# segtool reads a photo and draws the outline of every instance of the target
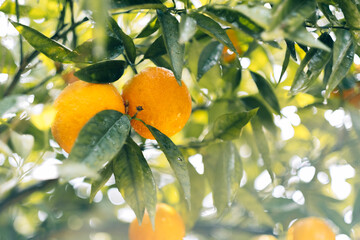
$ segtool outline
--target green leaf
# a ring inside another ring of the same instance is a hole
[[[0,46],[0,56],[2,56],[0,60],[0,72],[2,73],[13,74],[15,71],[17,67],[15,63],[14,59],[11,52],[5,47],[1,45]]]
[[[142,38],[147,37],[154,33],[155,32],[160,28],[160,24],[157,17],[155,17],[150,20],[150,21],[142,30],[136,37],[137,38]]]
[[[231,89],[231,91],[235,92],[238,86],[240,85],[242,77],[242,68],[237,68],[231,67],[233,68],[229,68],[224,74],[223,78],[226,82],[230,83]]]
[[[253,6],[245,4],[241,4],[234,7],[234,9],[250,19],[261,28],[267,28],[272,19],[271,10],[261,5],[255,5]]]
[[[263,129],[262,130],[262,125],[259,117],[255,117],[251,119],[251,123],[255,140],[258,150],[259,151],[264,162],[266,168],[271,178],[273,182],[274,180],[274,174],[272,168],[272,161],[268,144],[268,142]]]
[[[163,67],[167,69],[172,70],[172,66],[170,64],[164,57],[160,56],[156,57],[151,58],[151,60],[155,65],[159,67]]]
[[[129,137],[119,154],[113,161],[113,170],[115,177],[116,186],[129,206],[133,209],[140,224],[141,224],[145,208],[146,207],[153,225],[154,225],[156,203],[157,199],[155,182],[151,170],[146,161],[139,146]]]
[[[193,13],[189,15],[196,21],[196,22],[199,28],[204,32],[212,37],[217,39],[220,42],[225,45],[232,51],[237,54],[238,54],[236,49],[226,33],[226,32],[217,22],[210,18],[204,15],[197,13]]]
[[[299,92],[305,92],[311,87],[327,64],[331,56],[331,53],[320,49],[312,48],[307,52],[305,57],[302,61],[299,68],[298,68],[293,82],[290,91],[291,94],[296,94]],[[333,42],[329,34],[325,33],[318,38],[328,46],[332,47]],[[307,67],[306,73],[302,70]]]
[[[167,52],[168,52],[171,62],[172,69],[174,73],[176,79],[181,86],[182,69],[183,71],[185,46],[179,43],[179,24],[176,18],[168,12],[164,12],[160,10],[157,10],[158,19],[159,19]]]
[[[198,63],[197,78],[198,82],[200,80],[202,76],[214,66],[217,64],[221,56],[223,48],[223,44],[220,44],[222,43],[215,41],[217,42],[211,42],[206,46],[204,48],[200,55]]]
[[[47,37],[41,33],[34,29],[25,25],[18,23],[9,20],[12,24],[23,37],[28,41],[31,46],[51,59],[55,61],[62,62],[68,62],[67,57],[71,52],[71,50],[57,42]]]
[[[282,78],[284,75],[288,66],[290,60],[291,52],[288,46],[285,53],[285,56],[283,61],[282,68],[280,76],[278,80],[278,83],[280,83],[282,79]]]
[[[114,8],[136,9],[157,9],[162,8],[160,9],[167,8],[161,3],[164,1],[158,0],[111,0],[111,7]]]
[[[256,39],[259,39],[261,33],[264,29],[257,24],[248,17],[239,11],[237,11],[235,7],[235,9],[221,5],[218,5],[214,6],[210,6],[206,8],[206,9],[208,13],[228,22],[233,24],[252,37]],[[229,48],[232,50],[230,47]]]
[[[100,112],[90,119],[81,130],[69,156],[68,161],[80,162],[92,168],[97,169],[107,162],[113,159],[120,151],[130,131],[130,121],[126,115],[114,110],[105,110]]]
[[[112,161],[109,161],[106,165],[106,166],[102,168],[99,172],[99,174],[98,178],[92,180],[91,187],[91,191],[89,199],[89,200],[91,204],[96,195],[98,191],[100,191],[103,186],[107,183],[111,176],[113,172],[113,170],[112,165],[113,165]]]
[[[246,112],[242,112],[228,113],[221,116],[214,122],[213,131],[214,137],[217,138],[224,140],[231,140],[239,138],[240,133],[243,127],[249,122],[252,117],[256,115],[258,109],[253,109],[253,110]]]
[[[238,151],[235,146],[232,142],[220,142],[222,143],[209,144],[206,148],[202,149],[203,160],[205,169],[204,168],[204,173],[211,187],[214,204],[217,209],[219,215],[221,215],[225,209],[229,208],[233,201],[239,188],[242,175],[243,171],[242,164]]]
[[[320,41],[319,40],[314,38],[314,37],[311,33],[307,31],[305,27],[299,27],[297,30],[291,33],[288,33],[284,35],[286,39],[294,41],[300,44],[302,44],[307,46],[321,49],[326,51],[330,51],[329,47],[328,47]],[[274,35],[276,39],[277,38],[279,37],[279,34],[277,33]]]
[[[96,54],[94,54],[95,49],[98,44],[96,39],[91,39],[93,40],[89,40],[78,46],[66,57],[66,59],[72,62],[81,63],[93,63],[98,61],[102,59],[96,58]],[[117,57],[123,52],[124,48],[122,41],[119,40],[113,37],[108,37],[106,40],[106,51],[104,56],[101,57],[104,59],[112,59]]]
[[[127,65],[125,61],[119,60],[109,60],[107,61],[99,62],[84,68],[74,73],[75,76],[84,81],[92,83],[109,83],[113,82],[117,80],[122,76]]]
[[[334,44],[333,57],[333,61],[332,72],[329,78],[326,88],[325,98],[329,98],[330,94],[336,87],[344,78],[349,70],[353,62],[355,51],[355,47],[353,42],[351,34],[348,30],[338,29],[335,34],[336,34],[336,40]]]
[[[352,215],[352,219],[351,226],[354,226],[360,222],[360,195],[359,186],[355,186],[354,190],[355,196],[356,196],[354,201]]]
[[[267,103],[274,109],[276,113],[280,115],[280,106],[277,98],[272,87],[266,79],[259,74],[258,74],[254,72],[250,71],[252,77],[260,93]]]
[[[162,36],[161,36],[155,40],[150,46],[147,50],[144,55],[144,58],[147,59],[155,58],[163,55],[167,53],[164,40]]]
[[[136,59],[136,48],[134,43],[131,37],[124,33],[117,23],[112,17],[108,17],[107,22],[107,26],[112,33],[120,40],[122,41],[125,48],[125,51],[127,56],[132,63],[134,63]]]
[[[155,128],[149,125],[146,125],[147,127],[155,138],[159,145],[161,150],[163,151],[181,186],[183,190],[186,201],[187,200],[189,207],[191,202],[190,180],[188,171],[187,167],[187,163],[182,154],[175,144],[171,140],[170,138],[165,135]]]
[[[293,41],[285,40],[287,46],[287,50],[289,50],[290,54],[294,61],[297,61],[297,57],[295,47],[295,43]]]
[[[179,42],[182,44],[187,42],[188,41],[195,35],[197,29],[196,25],[197,26],[196,20],[186,14],[181,15],[181,19],[179,27],[180,34],[179,38]]]
[[[3,1],[2,2],[0,5],[0,11],[6,14],[12,15],[16,15],[16,2],[12,1],[5,1],[7,0]],[[28,5],[19,5],[19,14],[21,17],[28,16],[28,14],[32,9],[32,7]]]

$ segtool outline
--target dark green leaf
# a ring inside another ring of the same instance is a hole
[[[77,139],[69,155],[68,161],[80,162],[92,168],[97,169],[101,167],[105,163],[113,159],[120,151],[130,131],[130,121],[126,115],[114,110],[105,110],[92,117],[81,130]]]
[[[255,140],[256,143],[259,151],[264,162],[266,168],[271,177],[272,181],[274,181],[274,177],[273,170],[272,161],[268,144],[268,142],[263,129],[262,130],[262,125],[260,121],[261,118],[257,117],[255,117],[251,119],[251,123]]]
[[[231,89],[232,91],[236,91],[236,88],[240,85],[242,77],[242,68],[237,68],[231,67],[233,68],[229,68],[227,72],[225,72],[223,79],[227,82],[231,84]]]
[[[294,61],[297,61],[297,59],[295,47],[295,43],[293,41],[285,40],[287,46],[287,50],[291,53],[290,54]]]
[[[324,69],[323,85],[326,86],[328,83],[328,81],[331,75],[332,71],[333,58],[331,55],[330,58]]]
[[[168,160],[183,190],[185,198],[190,206],[191,201],[190,180],[188,171],[187,167],[187,163],[182,154],[174,143],[165,135],[155,128],[149,125],[146,125],[147,127],[155,138]]]
[[[163,34],[165,45],[171,61],[171,65],[176,79],[181,86],[181,80],[184,61],[184,57],[185,47],[184,45],[179,43],[179,24],[176,18],[168,12],[164,12],[160,10],[157,10],[158,17]]]
[[[285,34],[285,38],[289,40],[291,40],[297,42],[299,46],[303,44],[303,45],[307,46],[321,49],[326,51],[330,51],[329,47],[328,47],[320,41],[319,40],[314,38],[314,37],[311,33],[307,31],[305,27],[299,27],[297,30],[291,33],[289,33]],[[278,37],[278,34],[275,33],[274,37]],[[301,48],[306,52],[307,52],[306,49],[307,48]]]
[[[264,29],[257,24],[249,18],[243,14],[241,12],[229,7],[227,7],[223,5],[216,5],[218,6],[214,6],[208,7],[206,8],[209,13],[215,15],[215,16],[228,22],[233,24],[239,28],[243,31],[248,34],[254,38],[259,39],[261,33]]]
[[[215,120],[213,128],[213,133],[215,138],[219,138],[223,140],[231,140],[239,138],[240,133],[243,127],[249,122],[252,117],[256,115],[258,109],[253,109],[253,110],[246,112],[238,112],[225,114],[221,116],[216,120]]]
[[[145,53],[144,56],[145,59],[149,59],[158,57],[163,55],[167,53],[163,37],[161,36],[155,40],[150,46]]]
[[[68,60],[72,62],[89,63],[93,63],[99,61],[100,59],[94,54],[95,48],[98,44],[95,40],[89,40],[76,47],[66,58]],[[119,40],[113,37],[108,37],[106,40],[106,51],[104,56],[101,56],[101,58],[106,59],[112,59],[117,57],[123,52],[124,48],[122,41]]]
[[[97,63],[94,64],[84,68],[74,73],[75,76],[84,81],[92,83],[110,83],[115,81],[119,79],[123,74],[126,67],[126,62],[125,62],[121,60],[108,60],[110,61],[105,61]]]
[[[160,56],[152,58],[151,59],[151,60],[155,65],[159,67],[163,67],[167,69],[172,70],[172,68],[170,64],[164,57]]]
[[[352,38],[351,34],[348,30],[338,29],[336,32],[336,40],[334,44],[333,57],[333,61],[332,72],[329,78],[326,88],[325,98],[329,98],[330,94],[336,87],[344,78],[349,70],[353,62],[355,51],[355,47]]]
[[[9,20],[12,24],[19,32],[29,43],[32,46],[38,51],[42,53],[51,59],[55,61],[62,62],[69,62],[66,57],[71,53],[71,50],[57,42],[47,37],[41,33],[34,29],[16,22]]]
[[[219,42],[211,42],[204,48],[200,55],[198,63],[197,78],[198,82],[200,80],[202,76],[214,66],[217,64],[221,56],[223,48],[223,44]]]
[[[151,170],[146,161],[139,146],[129,137],[118,155],[113,162],[113,173],[114,171],[116,185],[122,195],[127,203],[134,211],[139,222],[141,224],[145,208],[146,207],[153,225],[154,224],[155,210],[157,198],[155,181],[154,179]]]
[[[157,17],[155,17],[150,20],[150,21],[145,27],[136,37],[137,38],[142,38],[147,37],[154,33],[155,32],[160,28],[160,24]]]
[[[164,1],[158,0],[111,0],[111,7],[114,8],[136,9],[150,9],[167,8],[161,3]]]
[[[280,106],[276,96],[274,92],[272,87],[266,79],[259,74],[258,74],[254,72],[250,71],[252,77],[260,93],[267,103],[274,109],[277,114],[280,114]]]
[[[208,180],[211,188],[215,207],[216,207],[219,215],[221,215],[225,209],[227,209],[232,203],[240,186],[240,181],[242,177],[243,170],[241,160],[238,151],[235,146],[232,142],[222,142],[220,143],[212,144],[203,149],[202,150],[203,159],[205,170],[204,168],[204,173]]]
[[[107,22],[107,26],[112,33],[120,40],[122,41],[125,48],[126,54],[129,59],[132,63],[134,63],[136,58],[136,48],[133,41],[131,37],[124,33],[117,23],[112,17],[108,17]]]
[[[217,22],[210,18],[204,15],[197,13],[192,13],[190,16],[195,20],[198,26],[202,31],[215,38],[220,42],[225,45],[232,51],[237,54],[238,54],[236,49],[226,33],[226,32]]]
[[[291,52],[287,46],[287,48],[285,54],[284,60],[283,61],[282,68],[280,76],[278,80],[278,83],[280,83],[284,74],[285,73],[288,66],[290,60]]]
[[[107,182],[110,178],[113,172],[112,163],[113,165],[112,161],[109,161],[106,165],[106,166],[102,168],[99,172],[99,176],[98,178],[93,180],[91,184],[90,202],[91,203],[95,197],[98,191],[102,190],[101,189]]]

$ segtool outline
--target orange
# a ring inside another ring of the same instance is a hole
[[[191,98],[188,90],[183,81],[180,87],[171,71],[164,68],[156,67],[150,67],[141,72],[124,84],[122,95],[126,105],[128,106],[128,115],[133,116],[137,113],[136,117],[142,120],[147,124],[153,126],[166,135],[170,137],[179,132],[185,125],[191,114]],[[153,136],[147,128],[141,121],[133,119],[131,124],[135,131],[145,138],[154,139]],[[140,111],[137,109],[143,109]]]
[[[129,239],[132,240],[180,240],[184,238],[185,234],[185,226],[183,221],[181,217],[174,208],[164,203],[159,203],[161,204],[157,204],[156,210],[155,223],[155,232],[153,229],[148,214],[145,212],[141,226],[136,219],[130,224],[129,229]]]
[[[288,231],[287,236],[287,240],[335,240],[335,235],[334,233],[328,224],[323,220],[319,218],[313,217],[307,217],[309,218],[305,218],[298,220],[292,225]]]
[[[229,38],[233,44],[238,53],[241,54],[242,52],[239,43],[236,33],[233,29],[227,29],[226,32]],[[236,53],[232,51],[226,46],[224,46],[222,53],[222,58],[224,62],[229,63],[235,60],[236,58]]]
[[[70,152],[79,133],[83,126],[96,114],[104,110],[116,110],[125,113],[125,107],[121,95],[113,85],[109,84],[95,84],[82,81],[77,81],[67,86],[64,90],[63,90],[55,101],[54,106],[57,112],[51,127],[52,133],[55,139],[58,143],[66,152]]]
[[[270,235],[262,235],[258,236],[252,239],[255,240],[276,240],[276,238],[274,236]]]

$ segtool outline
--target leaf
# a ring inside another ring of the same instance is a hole
[[[189,15],[196,21],[196,22],[198,26],[202,31],[211,36],[215,38],[220,42],[227,46],[230,50],[237,54],[239,54],[238,53],[235,47],[226,33],[226,32],[217,22],[210,18],[204,15],[197,13],[193,13]]]
[[[159,67],[163,67],[167,69],[172,70],[172,68],[170,64],[164,57],[160,56],[156,57],[151,58],[151,60],[155,65]]]
[[[221,215],[225,209],[230,207],[233,201],[240,186],[240,181],[242,177],[243,170],[241,160],[238,151],[235,146],[232,142],[220,142],[222,143],[209,144],[206,148],[202,149],[203,160],[205,169],[204,173],[211,187],[214,204],[217,209],[219,215]]]
[[[164,1],[158,0],[111,0],[111,7],[114,8],[133,9],[166,9],[166,7],[161,3]]]
[[[9,19],[11,23],[28,42],[33,47],[38,51],[42,53],[51,59],[58,62],[69,62],[66,57],[71,53],[71,50],[57,42],[47,37],[41,33],[34,29],[22,24],[14,22]]]
[[[81,162],[89,167],[97,169],[107,162],[113,159],[120,151],[130,131],[130,121],[126,115],[114,110],[105,110],[92,117],[81,130],[77,139],[69,155],[68,161]]]
[[[234,9],[250,19],[260,27],[264,28],[268,28],[269,23],[272,19],[271,10],[265,7],[260,5],[256,5],[252,6],[245,4],[241,4],[243,5],[238,5],[234,7]]]
[[[176,79],[181,86],[181,80],[184,61],[184,57],[185,47],[184,45],[179,43],[179,24],[176,18],[168,12],[164,12],[160,10],[157,10],[158,19],[159,19],[167,52],[168,52],[171,62],[172,69],[174,73]]]
[[[161,150],[163,151],[181,186],[183,190],[185,198],[188,203],[189,208],[191,202],[190,180],[189,175],[187,167],[187,163],[182,154],[177,147],[171,140],[171,139],[152,126],[145,124],[155,138],[159,145]]]
[[[217,64],[221,56],[223,48],[223,44],[219,42],[211,42],[206,46],[205,46],[199,57],[197,75],[197,80],[199,81],[204,74]]]
[[[91,191],[89,199],[89,202],[92,203],[98,191],[100,191],[103,186],[107,183],[111,176],[113,172],[113,170],[112,165],[113,165],[112,161],[109,161],[106,165],[106,166],[102,168],[99,172],[99,174],[98,178],[94,179],[91,184]]]
[[[3,73],[11,74],[15,73],[15,71],[17,67],[15,63],[14,59],[11,52],[5,47],[1,45],[0,46],[0,56],[2,56],[0,59],[0,72]]]
[[[75,76],[84,81],[92,83],[110,83],[115,81],[119,79],[123,74],[126,67],[127,66],[125,61],[119,60],[109,60],[107,61],[99,62],[84,68],[74,73]]]
[[[153,17],[149,22],[136,37],[137,38],[142,38],[147,37],[154,33],[155,32],[160,28],[160,24],[157,17]]]
[[[291,52],[288,46],[285,53],[285,56],[283,61],[282,68],[280,76],[278,80],[278,83],[280,83],[282,79],[282,78],[284,75],[288,66],[290,60]]]
[[[251,119],[251,123],[255,140],[258,150],[259,151],[264,162],[266,168],[269,173],[272,180],[273,182],[274,180],[274,174],[272,170],[272,160],[270,156],[270,152],[267,139],[264,132],[262,128],[262,125],[260,121],[260,118],[256,117]]]
[[[243,14],[235,9],[221,5],[216,5],[218,6],[209,6],[206,8],[207,12],[215,16],[228,22],[233,24],[252,37],[256,39],[259,39],[261,33],[264,29],[257,24],[248,17]],[[229,48],[232,50],[230,47]]]
[[[301,63],[299,68],[298,68],[293,81],[290,91],[291,94],[296,94],[299,92],[305,92],[311,87],[318,77],[323,69],[324,69],[330,58],[331,54],[330,52],[319,49],[313,48],[307,52],[305,57]],[[333,41],[329,34],[325,33],[318,38],[328,46],[332,48]],[[302,70],[307,67],[306,73]]]
[[[284,35],[286,39],[294,41],[300,44],[303,44],[307,46],[321,49],[326,51],[330,51],[329,47],[328,47],[320,41],[314,38],[314,37],[311,33],[307,31],[305,27],[299,27],[297,30],[291,33],[287,34]],[[277,33],[275,37],[278,38],[278,34]]]
[[[125,144],[117,157],[113,160],[113,170],[115,177],[116,186],[129,206],[133,209],[140,224],[141,224],[145,208],[146,206],[152,223],[154,226],[156,203],[157,199],[155,182],[151,170],[146,161],[138,145],[129,137],[128,138],[126,144]]]
[[[227,72],[224,73],[223,79],[227,82],[231,84],[231,89],[232,91],[236,91],[236,88],[240,85],[242,77],[242,69],[241,67],[239,68],[229,68]]]
[[[360,222],[360,195],[359,186],[355,186],[354,191],[356,196],[354,201],[352,215],[352,219],[351,226],[354,226]]]
[[[144,56],[145,59],[149,59],[158,57],[163,55],[167,53],[163,37],[161,36],[155,40],[150,46],[145,53]]]
[[[297,61],[297,59],[295,47],[295,43],[293,41],[285,40],[287,46],[287,50],[289,50],[290,54],[294,61]]]
[[[188,41],[195,35],[197,29],[196,25],[197,26],[196,20],[186,14],[181,15],[181,19],[179,27],[180,34],[179,38],[179,42],[182,44],[186,43]]]
[[[213,131],[214,137],[217,138],[224,140],[231,140],[239,138],[240,133],[243,127],[249,122],[252,117],[256,115],[258,109],[253,109],[253,110],[246,112],[242,112],[228,113],[221,116],[214,122]]]
[[[98,44],[96,39],[91,39],[76,47],[66,58],[66,60],[68,60],[72,62],[81,63],[92,63],[96,62],[100,60],[94,53],[95,48]],[[122,41],[112,37],[108,37],[106,40],[106,51],[104,56],[102,56],[104,60],[105,59],[111,59],[115,58],[121,54],[123,52],[124,48]]]
[[[267,80],[260,75],[254,72],[250,71],[250,73],[260,93],[267,103],[274,109],[276,113],[280,115],[280,106],[277,98],[274,92],[272,87]]]
[[[108,17],[107,22],[107,26],[109,29],[117,38],[123,42],[125,48],[126,54],[129,59],[132,63],[135,63],[136,55],[136,48],[134,43],[131,37],[124,33],[117,23],[112,17]]]
[[[336,40],[334,44],[333,57],[333,61],[332,72],[329,78],[326,88],[325,98],[329,98],[330,94],[342,80],[346,75],[350,68],[353,62],[355,52],[355,48],[354,44],[352,40],[351,34],[349,31],[341,29],[336,30]]]

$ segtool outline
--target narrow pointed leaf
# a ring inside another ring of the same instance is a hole
[[[150,46],[145,53],[144,56],[145,59],[149,59],[158,57],[163,55],[167,53],[163,37],[161,36],[155,40]]]
[[[311,33],[307,31],[305,27],[299,27],[297,30],[291,33],[286,33],[284,36],[286,39],[294,41],[300,44],[302,44],[309,47],[312,47],[320,49],[327,51],[330,51],[330,48],[320,41],[314,37]],[[278,34],[276,34],[275,37],[277,36],[278,38]]]
[[[155,128],[149,125],[146,125],[147,127],[155,138],[159,145],[161,150],[163,151],[168,160],[170,165],[174,172],[183,190],[185,198],[187,201],[190,208],[190,200],[191,196],[190,185],[190,180],[188,171],[187,167],[187,163],[182,154],[175,144],[171,140],[170,138],[165,135]]]
[[[160,28],[160,24],[157,17],[155,17],[150,20],[150,21],[145,27],[136,37],[137,38],[142,38],[147,37],[154,33],[155,32]]]
[[[291,53],[290,54],[294,61],[297,61],[297,59],[295,47],[295,43],[293,41],[285,40],[287,46],[287,50]]]
[[[219,42],[211,42],[204,48],[200,55],[198,63],[197,78],[198,82],[200,80],[202,76],[214,66],[217,64],[221,56],[223,48],[223,44]]]
[[[62,62],[69,62],[66,58],[69,53],[70,55],[71,51],[71,50],[57,42],[47,37],[41,33],[34,29],[25,25],[18,23],[9,20],[12,24],[19,32],[29,43],[32,47],[33,47],[38,51],[42,53],[51,59],[55,61]]]
[[[125,200],[134,211],[139,222],[141,222],[144,212],[145,207],[154,226],[156,203],[157,199],[155,182],[151,170],[146,161],[139,146],[129,137],[126,143],[118,156],[114,159],[113,168],[116,184],[118,188]]]
[[[127,65],[125,61],[119,60],[109,60],[107,61],[99,62],[84,68],[74,73],[75,76],[84,81],[92,83],[109,83],[113,82],[117,80],[122,76]]]
[[[282,68],[280,76],[278,80],[278,83],[280,83],[287,69],[290,59],[291,53],[288,47],[287,48],[285,54],[284,60],[283,61]]]
[[[353,62],[355,51],[355,46],[353,42],[352,37],[350,32],[346,30],[338,29],[336,33],[337,38],[334,44],[333,57],[333,61],[332,72],[327,83],[325,97],[328,98],[330,94],[336,87],[344,78],[349,70]]]
[[[117,23],[112,17],[108,17],[107,22],[107,26],[109,29],[109,30],[113,32],[115,36],[123,42],[125,48],[126,54],[129,59],[132,63],[135,63],[136,55],[136,48],[134,43],[131,37],[124,33]]]
[[[202,150],[203,159],[205,168],[204,173],[206,177],[209,182],[212,192],[215,207],[216,207],[219,215],[221,215],[224,210],[230,207],[233,201],[240,186],[240,181],[242,177],[243,170],[241,160],[238,151],[232,142],[222,142],[220,143],[212,144],[203,149]]]
[[[259,74],[258,74],[254,72],[250,71],[252,77],[260,93],[267,103],[274,109],[277,114],[280,114],[280,106],[277,98],[272,87],[266,79]]]
[[[254,117],[256,118],[252,118],[251,122],[255,140],[259,151],[264,162],[266,168],[269,173],[272,180],[274,181],[274,177],[273,170],[272,161],[268,144],[268,142],[263,129],[262,130],[262,125],[260,121],[260,118]]]
[[[128,117],[117,111],[113,110],[104,110],[96,115],[88,121],[86,125],[82,128],[69,156],[68,161],[81,162],[91,168],[97,169],[107,162],[113,159],[120,151],[130,131],[130,122]]]
[[[112,161],[109,161],[106,165],[106,166],[102,168],[99,172],[99,177],[93,180],[91,184],[91,191],[89,200],[90,202],[91,203],[95,197],[98,191],[102,190],[101,189],[107,182],[110,178],[113,172],[112,163],[113,165]]]
[[[184,43],[188,41],[195,35],[197,29],[196,25],[197,26],[196,20],[186,14],[182,15],[179,27],[180,32],[179,41],[180,43]]]
[[[174,73],[176,79],[181,86],[182,69],[183,71],[185,46],[179,43],[179,23],[175,17],[168,12],[164,12],[160,10],[157,10],[158,19],[159,19],[167,52],[168,52],[171,62],[172,69]]]
[[[190,16],[196,21],[199,28],[206,33],[211,36],[215,38],[220,42],[228,47],[233,52],[238,54],[236,49],[226,33],[226,32],[217,22],[210,18],[204,15],[197,13],[192,13]]]
[[[258,109],[253,109],[253,110],[246,112],[238,112],[225,114],[221,116],[216,120],[215,120],[213,128],[213,133],[215,138],[219,138],[223,140],[231,140],[239,138],[240,133],[243,127],[250,121],[252,117],[256,115]]]

